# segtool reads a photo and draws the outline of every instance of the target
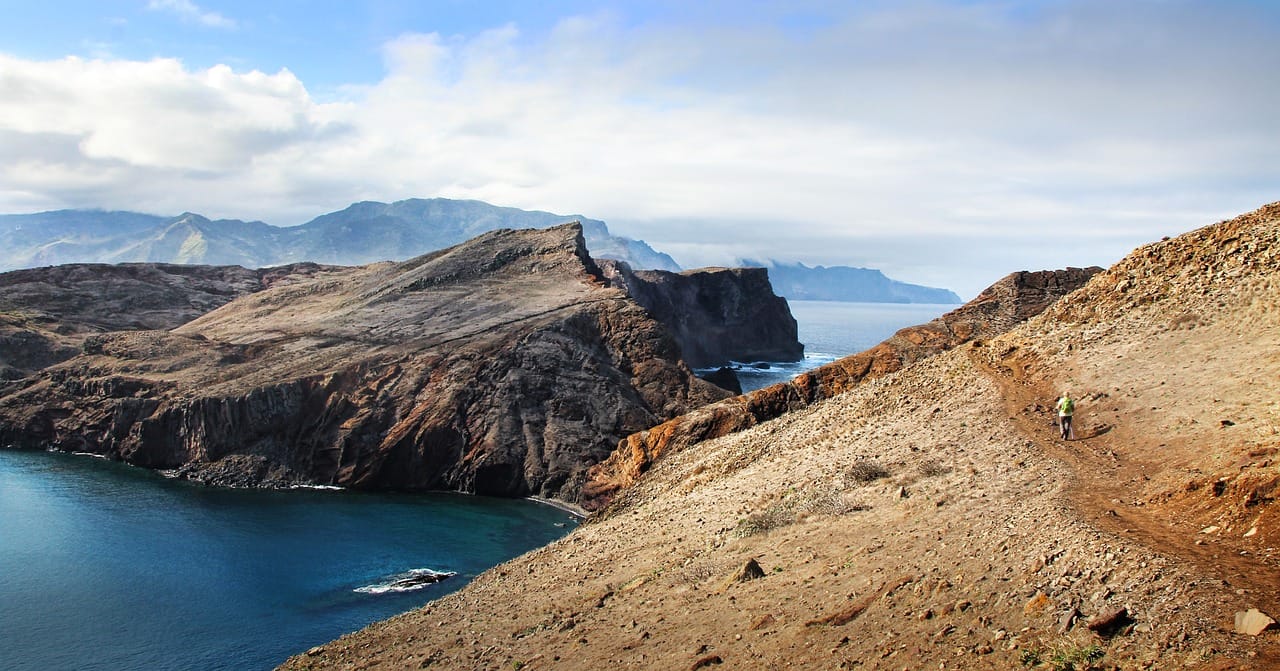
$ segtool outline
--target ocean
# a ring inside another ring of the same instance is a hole
[[[736,371],[744,392],[786,381],[803,372],[871,347],[890,337],[901,328],[925,323],[959,306],[956,305],[864,303],[824,301],[804,301],[788,300],[791,310],[798,323],[798,337],[805,346],[805,358],[797,362],[735,362]]]
[[[167,479],[156,473],[86,456],[0,450],[0,667],[10,671],[73,669],[86,671],[268,669],[294,654],[454,591],[480,572],[568,533],[578,522],[562,510],[533,502],[454,495],[377,494],[315,490],[269,491],[215,489]],[[943,306],[792,301],[806,355],[801,363],[744,365],[739,373],[747,389],[762,387],[878,343],[903,326],[926,322],[955,306]]]
[[[28,451],[0,451],[0,667],[10,671],[63,669],[108,670],[269,669],[294,654],[456,590],[481,571],[566,534],[577,523],[567,512],[535,502],[454,495],[375,494],[309,490],[275,491],[214,489],[169,479],[142,469],[84,456]],[[455,574],[433,583],[434,573]]]

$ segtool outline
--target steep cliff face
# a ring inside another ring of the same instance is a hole
[[[967,304],[924,325],[905,328],[886,341],[866,351],[839,360],[803,374],[789,382],[781,383],[706,406],[657,426],[626,437],[608,459],[590,469],[581,495],[584,508],[600,511],[665,454],[738,431],[847,391],[864,381],[900,370],[903,366],[970,341],[994,337],[1044,310],[1059,298],[1084,285],[1101,268],[1093,267],[1085,269],[1073,268],[1055,271],[1017,272],[1003,278]]]
[[[173,331],[134,331],[97,334],[84,341],[82,354],[8,386],[0,402],[0,444],[91,452],[207,482],[240,485],[315,483],[367,488],[448,489],[498,495],[544,495],[575,501],[586,467],[605,457],[622,437],[728,395],[691,375],[669,333],[621,290],[610,286],[586,251],[579,225],[542,230],[495,231],[462,245],[404,262],[349,268],[320,268],[307,277],[241,297]]]
[[[684,360],[692,367],[707,367],[725,364],[731,361],[795,361],[803,358],[803,346],[798,340],[796,323],[785,300],[774,293],[766,268],[707,268],[676,273],[663,271],[634,271],[623,263],[602,260],[602,269],[611,282],[617,284],[668,328],[679,343]]]

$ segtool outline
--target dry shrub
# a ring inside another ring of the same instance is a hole
[[[736,537],[744,538],[787,526],[796,521],[795,514],[790,508],[779,505],[774,505],[764,511],[751,514],[739,521],[734,533]]]
[[[935,459],[929,459],[921,462],[918,466],[919,473],[924,477],[934,477],[944,475],[950,472],[951,468],[940,461]]]
[[[1182,313],[1172,319],[1169,323],[1169,330],[1189,330],[1203,325],[1204,323],[1200,315],[1191,313]]]
[[[880,479],[889,477],[891,474],[888,469],[875,460],[863,458],[860,458],[851,466],[848,473],[849,477],[859,484],[866,484]]]
[[[868,510],[869,506],[857,501],[853,500],[841,492],[833,490],[824,490],[810,493],[797,507],[800,511],[813,514],[838,516],[857,511]]]

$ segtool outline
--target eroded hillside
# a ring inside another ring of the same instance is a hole
[[[661,458],[631,488],[624,507],[549,546],[491,570],[459,593],[293,658],[285,668],[597,669],[804,668],[926,669],[1094,668],[1280,669],[1280,633],[1237,633],[1235,615],[1255,608],[1274,616],[1280,611],[1275,514],[1280,385],[1280,204],[1243,217],[1141,249],[1041,315],[999,338],[950,349],[818,403]],[[1079,397],[1077,439],[1063,443],[1054,435],[1050,405],[1064,386]]]

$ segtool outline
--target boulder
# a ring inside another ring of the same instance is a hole
[[[1275,628],[1276,622],[1273,618],[1256,609],[1247,610],[1235,613],[1235,632],[1252,636],[1256,636],[1269,629]]]

